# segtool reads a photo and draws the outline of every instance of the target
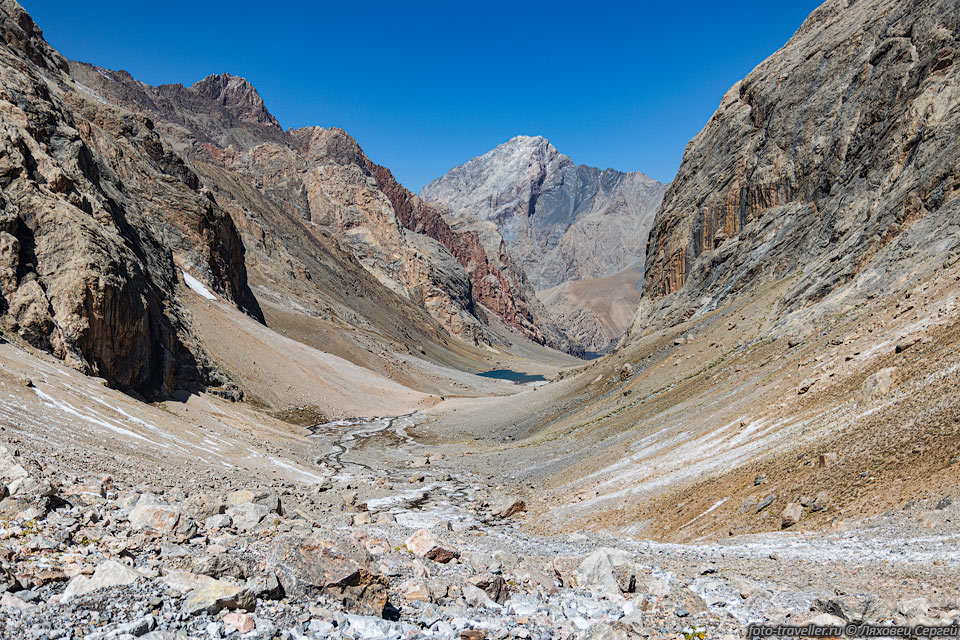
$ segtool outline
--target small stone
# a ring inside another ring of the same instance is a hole
[[[893,387],[895,375],[897,371],[897,367],[889,367],[880,370],[869,376],[864,382],[860,390],[860,401],[865,404],[877,400],[886,396]]]
[[[410,536],[405,542],[406,548],[416,555],[427,558],[439,563],[446,563],[460,556],[459,551],[450,545],[443,543],[440,539],[427,529],[420,529]]]
[[[819,455],[818,460],[818,467],[825,468],[831,466],[836,463],[837,459],[837,453],[833,452],[828,452]]]
[[[829,503],[830,499],[829,494],[825,491],[820,491],[809,506],[811,512],[816,512],[824,510]]]
[[[756,513],[759,513],[771,505],[776,499],[776,494],[771,493],[761,499],[757,505],[756,509]]]
[[[256,626],[254,617],[246,613],[233,612],[225,615],[222,619],[225,628],[228,632],[234,630],[242,634],[250,632],[254,630]]]

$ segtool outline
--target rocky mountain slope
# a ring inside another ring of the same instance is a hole
[[[538,294],[556,323],[569,335],[575,336],[592,353],[601,353],[610,349],[632,325],[641,299],[642,276],[637,270],[627,269],[607,277],[570,281],[560,284]]]
[[[175,294],[183,270],[201,275],[220,295],[261,320],[259,305],[248,287],[243,243],[230,215],[202,187],[200,178],[173,152],[147,119],[127,112],[96,107],[68,80],[66,60],[46,44],[30,17],[14,1],[0,4],[0,120],[2,124],[2,219],[0,237],[4,328],[37,348],[49,351],[81,370],[102,377],[115,386],[148,396],[167,395],[180,386],[220,384],[224,381],[186,330],[186,315]]]
[[[572,281],[605,278],[629,268],[642,273],[647,235],[666,186],[638,172],[627,173],[575,164],[542,137],[518,136],[487,153],[453,169],[422,189],[420,197],[447,206],[450,218],[462,224],[493,223],[505,239],[507,250],[539,292]],[[550,309],[554,318],[565,319],[561,326],[588,347],[599,350],[624,333],[626,325],[613,325],[588,311],[573,309],[567,304]],[[591,318],[565,324],[572,314],[590,314]],[[546,299],[560,302],[555,295]]]
[[[872,297],[901,288],[906,280],[938,268],[960,244],[957,214],[960,203],[960,155],[957,41],[960,26],[957,2],[827,2],[808,18],[787,45],[727,91],[715,115],[689,145],[675,181],[668,190],[650,237],[644,293],[663,307],[656,315],[674,319],[705,311],[764,282],[792,279],[777,307],[782,313],[818,302],[845,285],[854,298]]]
[[[383,286],[425,310],[450,333],[477,344],[488,344],[497,338],[487,329],[489,313],[536,343],[570,349],[570,343],[553,328],[522,275],[499,253],[485,251],[475,231],[454,232],[435,211],[398,184],[387,169],[375,165],[344,130],[311,127],[285,132],[269,113],[256,90],[247,81],[227,74],[210,76],[189,87],[174,84],[150,88],[127,74],[71,62],[71,74],[82,87],[110,103],[145,114],[157,121],[157,129],[191,162],[221,198],[232,200],[234,217],[245,221],[240,227],[255,263],[263,272],[272,293],[286,289],[290,262],[294,272],[312,274],[320,267],[290,246],[293,236],[305,233],[328,245],[333,238],[340,250],[357,259]],[[262,199],[268,202],[278,215],[261,220]],[[272,242],[285,245],[286,254],[280,265]],[[249,184],[257,193],[237,192]]]

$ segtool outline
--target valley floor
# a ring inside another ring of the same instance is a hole
[[[492,356],[484,366],[544,374],[552,383],[519,385],[475,376],[418,360],[410,365],[430,374],[434,393],[418,391],[267,329],[213,301],[196,302],[193,320],[204,334],[243,335],[250,362],[234,360],[228,344],[209,343],[215,355],[247,389],[262,389],[255,401],[231,402],[206,392],[146,405],[21,344],[0,344],[0,472],[11,495],[0,503],[0,638],[250,637],[683,638],[704,630],[707,637],[739,637],[749,622],[882,621],[937,624],[960,620],[960,524],[953,410],[958,336],[950,288],[918,290],[907,314],[891,300],[889,317],[876,308],[872,326],[848,309],[845,321],[817,334],[771,340],[740,331],[731,318],[763,316],[742,305],[648,337],[599,361],[575,364],[530,354]],[[891,440],[914,459],[896,466],[874,466]],[[875,396],[865,397],[875,372],[892,368],[899,373]],[[910,427],[909,411],[926,420],[926,429]],[[283,376],[279,363],[294,363],[300,374]],[[912,485],[901,482],[911,468],[920,474]],[[275,410],[288,397],[292,411]]]

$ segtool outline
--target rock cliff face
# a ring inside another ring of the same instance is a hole
[[[575,164],[542,137],[518,136],[487,153],[451,170],[447,174],[425,186],[420,195],[423,199],[448,206],[454,219],[493,221],[504,237],[509,251],[538,292],[571,280],[606,277],[643,261],[644,242],[665,189],[664,185],[638,172],[627,173]]]
[[[242,241],[229,215],[202,189],[198,178],[156,133],[151,120],[115,109],[76,90],[67,73],[68,63],[43,40],[41,32],[17,2],[0,1],[0,185],[0,290],[4,330],[88,373],[102,376],[112,385],[149,396],[170,394],[176,388],[223,382],[185,329],[184,314],[175,297],[181,267],[204,278],[216,292],[259,319],[260,310],[247,284]]]
[[[650,322],[675,321],[712,308],[726,299],[772,280],[792,278],[788,292],[779,300],[781,313],[820,300],[853,280],[856,293],[874,296],[920,272],[937,268],[960,244],[958,221],[960,182],[960,82],[960,5],[954,0],[920,2],[828,0],[807,19],[790,41],[727,92],[714,116],[688,146],[679,173],[667,192],[649,241],[644,295],[655,300],[648,312]]]
[[[108,101],[156,117],[161,134],[190,160],[200,174],[235,203],[234,216],[247,220],[240,228],[272,290],[284,289],[285,267],[276,270],[270,239],[304,232],[327,245],[332,238],[339,249],[356,258],[381,285],[426,311],[450,333],[480,344],[493,340],[485,325],[487,311],[535,342],[571,349],[564,336],[552,328],[531,289],[508,261],[494,259],[482,250],[476,233],[455,231],[439,214],[397,183],[388,170],[371,162],[353,138],[340,129],[311,127],[284,132],[266,109],[255,89],[245,80],[227,75],[211,76],[187,88],[180,85],[147,86],[127,74],[71,62],[71,72],[79,84]],[[236,185],[225,183],[222,170],[247,182],[277,213],[268,223],[254,219],[259,203],[250,202],[250,194],[237,195]],[[285,258],[311,273],[303,263],[307,256],[289,255]]]

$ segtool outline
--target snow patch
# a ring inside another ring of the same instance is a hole
[[[185,271],[181,270],[182,275],[185,283],[189,288],[207,300],[217,300],[216,296],[208,289],[201,282]]]

